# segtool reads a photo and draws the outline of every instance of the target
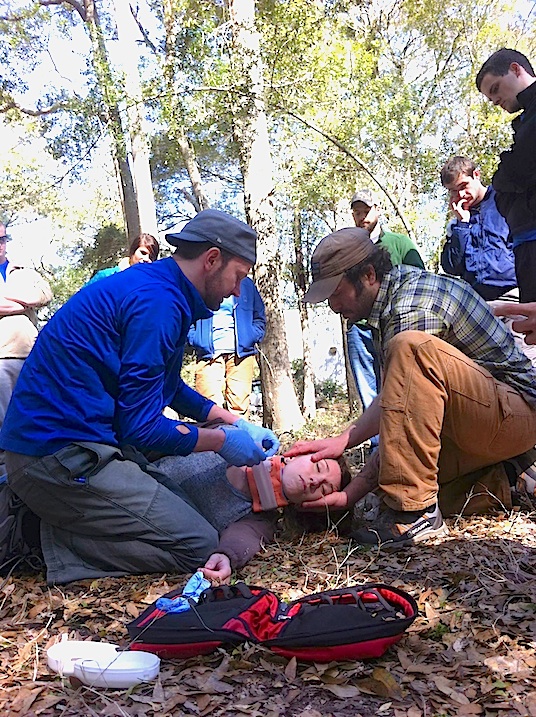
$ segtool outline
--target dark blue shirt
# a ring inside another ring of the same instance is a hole
[[[100,442],[112,445],[133,445],[142,450],[156,450],[167,454],[186,455],[192,451],[198,439],[197,429],[189,424],[190,431],[184,434],[176,430],[180,422],[163,417],[162,412],[167,404],[182,414],[200,421],[205,420],[214,403],[188,387],[180,377],[184,347],[188,330],[192,323],[211,314],[197,290],[185,276],[173,258],[166,258],[150,264],[139,264],[80,290],[54,315],[41,332],[20,374],[0,435],[0,446],[5,450],[37,456],[50,454],[74,441]]]

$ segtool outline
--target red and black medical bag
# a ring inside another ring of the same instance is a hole
[[[306,661],[322,662],[378,657],[400,639],[417,615],[417,604],[409,594],[397,588],[381,584],[368,584],[327,591],[306,596],[290,603],[283,603],[272,591],[239,583],[235,585],[210,588],[202,593],[198,602],[190,601],[190,610],[177,613],[160,610],[153,604],[127,626],[132,641],[131,648],[153,652],[164,658],[183,658],[209,653],[221,646],[235,646],[246,641],[263,645],[278,654]],[[181,598],[181,590],[175,590],[164,596],[171,600]]]

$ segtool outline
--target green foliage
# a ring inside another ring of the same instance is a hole
[[[305,261],[320,236],[350,220],[348,201],[356,186],[374,186],[373,175],[397,203],[433,266],[442,239],[445,208],[437,171],[449,155],[462,152],[474,158],[488,181],[511,136],[508,115],[486,103],[473,86],[475,74],[483,60],[500,45],[514,46],[534,57],[536,39],[528,8],[514,12],[510,0],[449,0],[441,6],[431,0],[319,0],[260,0],[255,3],[265,69],[264,85],[275,168],[275,201],[283,253],[293,261],[292,224],[295,209],[300,213]],[[233,75],[225,3],[208,0],[152,0],[152,25],[145,29],[148,40],[141,69],[147,112],[152,121],[152,168],[160,218],[166,227],[192,214],[191,185],[176,139],[184,133],[194,151],[213,204],[234,211],[241,198],[241,179],[232,129],[231,98],[243,90],[241,78]],[[87,27],[96,55],[87,57],[86,85],[76,93],[61,84],[61,68],[40,99],[40,107],[55,100],[62,102],[62,111],[36,120],[54,158],[70,161],[69,176],[84,176],[102,134],[111,128],[105,100],[124,108],[123,86],[111,67],[102,66],[99,44],[109,49],[114,41],[113,7],[109,0],[98,2],[100,28]],[[18,7],[16,19],[0,21],[0,108],[12,99],[15,91],[22,95],[29,75],[55,33],[69,39],[82,22],[73,5],[40,6],[38,0],[27,0]],[[0,203],[11,213],[34,200],[37,211],[49,216],[58,202],[58,188],[40,177],[39,163],[22,163],[7,173],[0,194]],[[120,247],[97,246],[82,252],[82,264],[94,267],[114,262]],[[380,193],[391,229],[403,231],[403,223],[386,195]],[[12,108],[4,115],[12,123],[22,122],[21,114]],[[108,221],[104,218],[87,232],[94,235]]]
[[[83,271],[87,271],[91,275],[96,271],[116,265],[120,259],[126,256],[127,239],[124,231],[114,224],[109,224],[104,226],[98,231],[92,244],[81,248],[81,255],[79,261],[79,266]]]
[[[88,270],[80,267],[65,266],[55,270],[53,275],[47,276],[49,282],[53,293],[53,298],[50,304],[43,310],[41,318],[48,319],[74,294],[89,280],[91,274]]]
[[[450,632],[449,626],[443,623],[439,622],[436,626],[427,630],[425,634],[426,638],[432,640],[440,642],[443,636],[444,635]]]
[[[346,398],[346,393],[343,387],[338,383],[332,379],[326,379],[319,383],[315,384],[315,389],[318,401],[327,400],[328,402],[339,401],[344,401]]]

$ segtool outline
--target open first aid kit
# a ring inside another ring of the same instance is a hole
[[[398,588],[378,583],[359,585],[312,594],[288,603],[282,602],[272,590],[238,584],[204,589],[197,599],[186,598],[180,589],[173,591],[156,601],[127,626],[131,640],[130,649],[147,651],[164,658],[183,658],[210,653],[220,647],[235,646],[245,642],[263,645],[275,653],[290,658],[318,662],[379,657],[392,645],[399,640],[418,614],[417,604],[409,594]]]

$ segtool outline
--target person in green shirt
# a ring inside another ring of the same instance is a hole
[[[363,189],[356,192],[353,196],[351,202],[352,215],[356,226],[367,230],[372,241],[379,244],[389,251],[393,265],[406,264],[425,269],[424,264],[416,246],[410,238],[406,235],[388,231],[380,225],[381,206],[375,194],[368,189]]]
[[[408,264],[424,270],[424,264],[416,246],[408,236],[386,230],[380,223],[381,207],[377,196],[368,189],[360,189],[351,198],[351,207],[355,226],[367,230],[372,241],[388,250],[393,265]],[[372,331],[364,321],[349,326],[347,336],[348,352],[350,363],[363,411],[370,405],[378,393],[380,379],[378,358],[373,346]],[[373,450],[378,444],[378,435],[370,439]]]

